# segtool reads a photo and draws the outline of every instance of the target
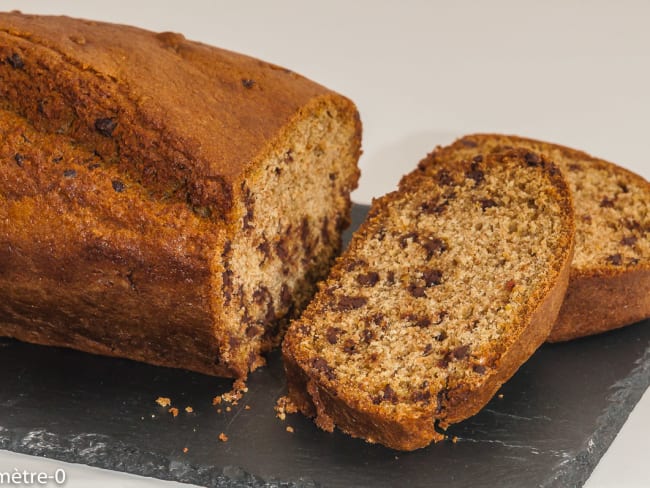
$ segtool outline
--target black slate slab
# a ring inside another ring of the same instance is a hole
[[[459,437],[457,442],[443,442],[412,453],[400,453],[337,433],[324,433],[299,414],[289,415],[284,423],[275,417],[273,406],[286,389],[280,358],[276,353],[270,357],[269,366],[251,375],[248,394],[229,412],[217,413],[211,398],[230,389],[231,381],[176,370],[154,367],[125,360],[110,359],[62,349],[35,346],[0,338],[0,448],[149,476],[211,486],[423,486],[521,487],[526,486],[581,486],[650,383],[650,320],[624,329],[569,343],[543,346],[501,390],[503,398],[495,397],[480,414],[448,430],[450,435]],[[159,396],[170,397],[180,413],[175,419],[154,401]],[[364,217],[368,207],[354,206],[355,226]],[[227,443],[216,439],[222,431],[230,437]],[[194,407],[193,414],[183,411],[187,405]],[[290,424],[296,432],[285,431]]]

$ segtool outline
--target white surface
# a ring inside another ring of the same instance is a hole
[[[286,66],[352,98],[359,107],[364,125],[364,154],[361,161],[363,176],[354,200],[363,203],[394,188],[399,177],[437,144],[449,143],[457,136],[474,131],[507,132],[563,143],[616,162],[650,178],[650,28],[650,1],[500,1],[486,2],[405,0],[393,2],[331,0],[326,2],[284,1],[123,1],[2,1],[0,8],[35,13],[57,13],[136,25],[155,30],[172,30],[185,33],[186,37],[248,54]],[[590,488],[649,486],[648,437],[650,430],[650,396],[647,392],[586,486]],[[68,487],[94,486],[149,486],[136,478],[77,467],[69,468]],[[0,452],[0,468],[34,466],[51,466],[51,462]]]

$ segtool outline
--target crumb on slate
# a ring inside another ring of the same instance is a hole
[[[276,417],[282,420],[286,420],[286,413],[296,413],[298,410],[294,403],[286,396],[283,396],[278,399],[274,408],[276,412]]]
[[[177,417],[179,413],[179,412],[178,408],[174,407],[170,407],[168,411],[174,416],[172,417]]]
[[[222,442],[226,442],[228,441],[228,437],[225,433],[221,432],[218,437],[218,439]]]
[[[291,426],[287,426],[286,429],[286,431],[290,433],[294,433],[294,428]]]
[[[189,449],[186,447],[183,448],[183,453],[187,453]]]
[[[191,413],[193,412],[193,408],[191,406],[187,406],[186,405],[185,410],[187,413]]]
[[[162,407],[166,407],[170,405],[171,405],[171,399],[167,397],[159,397],[156,399],[156,403],[160,405]]]
[[[249,405],[245,405],[245,410],[250,410],[251,408],[251,406]]]

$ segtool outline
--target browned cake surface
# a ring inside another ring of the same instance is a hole
[[[521,147],[541,154],[561,167],[573,192],[576,211],[576,246],[567,295],[556,324],[549,337],[549,341],[561,341],[602,332],[633,323],[650,316],[650,183],[640,176],[609,162],[595,158],[583,152],[555,144],[512,136],[489,134],[477,134],[464,137],[440,151],[429,156],[421,165],[430,173],[437,164],[467,160],[478,154],[515,147]]]
[[[349,223],[349,193],[357,185],[361,127],[355,106],[348,100],[288,70],[255,59],[183,39],[182,34],[149,32],[138,28],[69,18],[0,13],[0,134],[2,138],[0,170],[0,333],[29,341],[67,346],[213,374],[241,376],[263,363],[260,353],[277,343],[283,319],[301,308],[340,248],[340,231]]]
[[[464,162],[433,178],[416,170],[398,191],[374,201],[369,215],[301,318],[292,322],[283,345],[291,399],[323,429],[332,430],[335,425],[350,434],[397,449],[413,450],[441,437],[433,425],[445,426],[475,414],[546,338],[556,318],[567,285],[569,265],[573,252],[573,211],[569,189],[557,168],[531,153],[515,151]]]

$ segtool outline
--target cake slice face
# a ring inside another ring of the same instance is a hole
[[[479,155],[432,176],[417,169],[398,191],[374,201],[369,215],[301,318],[292,323],[283,345],[291,399],[324,430],[332,430],[335,425],[351,435],[401,450],[417,449],[443,437],[436,429],[474,415],[546,338],[557,316],[566,289],[574,236],[573,209],[569,190],[558,167],[527,151],[509,151],[484,157]]]
[[[650,183],[640,176],[609,162],[595,158],[583,152],[555,144],[512,136],[489,134],[477,134],[464,137],[448,147],[431,155],[421,163],[421,168],[431,175],[439,165],[471,159],[477,155],[517,147],[536,152],[558,165],[564,173],[572,191],[576,212],[576,248],[571,270],[569,289],[557,321],[548,339],[552,342],[567,340],[603,332],[637,322],[650,316]]]

